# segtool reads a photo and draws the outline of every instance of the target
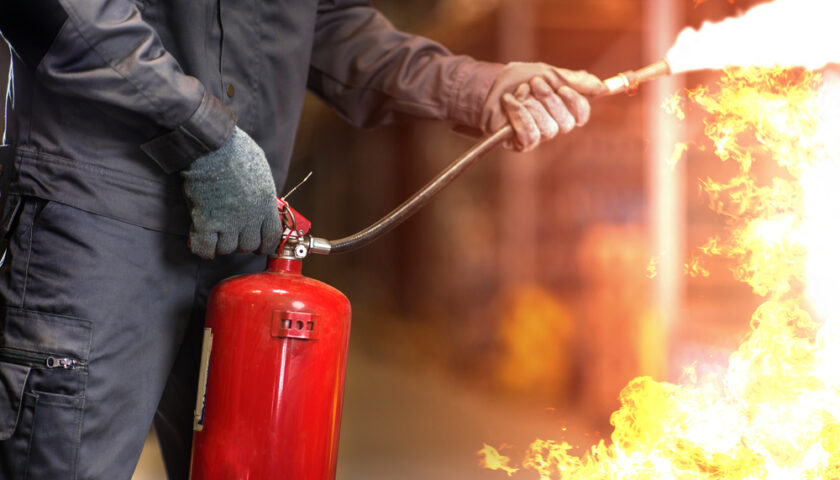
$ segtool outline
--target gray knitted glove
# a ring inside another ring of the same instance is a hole
[[[215,254],[257,251],[264,254],[271,253],[275,250],[283,233],[276,201],[276,191],[270,169],[263,151],[248,134],[236,127],[232,135],[220,149],[198,158],[186,169],[181,172],[184,182],[184,193],[189,204],[192,223],[190,230],[190,249],[196,254],[204,258],[213,258]]]

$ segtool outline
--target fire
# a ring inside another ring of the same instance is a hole
[[[776,0],[752,8],[740,17],[730,18],[717,23],[704,23],[699,30],[688,28],[682,31],[666,57],[673,73],[704,69],[720,69],[731,66],[761,66],[768,67],[783,66],[787,67],[798,66],[814,69],[821,68],[827,64],[840,62],[840,30],[835,26],[840,14],[840,3],[835,0]]]
[[[673,151],[671,158],[667,164],[673,169],[674,169],[683,155],[685,153],[689,150],[690,144],[686,142],[680,142],[675,145],[674,153]]]
[[[509,466],[511,459],[508,457],[502,455],[492,446],[484,444],[482,449],[476,453],[481,457],[480,464],[482,467],[493,470],[501,470],[506,472],[510,476],[517,472],[519,468],[513,468]]]
[[[612,414],[611,442],[600,441],[580,457],[569,453],[571,445],[540,440],[532,444],[521,467],[535,472],[541,479],[726,479],[751,480],[840,479],[840,305],[836,276],[840,269],[840,187],[840,107],[840,83],[804,69],[737,69],[726,70],[718,87],[690,91],[688,100],[708,113],[705,131],[720,161],[737,163],[734,176],[723,181],[708,179],[700,183],[713,210],[726,218],[727,234],[710,239],[696,254],[719,256],[732,260],[734,276],[749,285],[764,300],[751,317],[751,334],[731,356],[725,375],[704,375],[688,366],[680,383],[657,382],[647,376],[633,380],[620,392],[621,408]],[[686,268],[703,272],[699,263],[690,263]],[[774,171],[772,179],[758,172]]]
[[[657,267],[659,260],[656,256],[650,259],[648,264],[646,268],[646,274],[647,278],[652,279],[656,277],[657,273]]]
[[[688,276],[693,278],[700,277],[710,277],[710,271],[701,265],[701,260],[696,256],[692,256],[689,261],[689,262],[684,265],[684,274]]]

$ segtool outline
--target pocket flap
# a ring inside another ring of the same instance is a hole
[[[21,400],[23,392],[31,367],[12,363],[0,362],[0,441],[4,441],[10,438],[14,432],[20,415]]]
[[[2,313],[5,313],[5,327],[2,332],[5,347],[36,352],[67,355],[85,363],[88,359],[92,333],[92,327],[90,322],[79,318],[21,309],[16,307],[6,307],[5,312],[0,311],[0,326],[2,326]]]

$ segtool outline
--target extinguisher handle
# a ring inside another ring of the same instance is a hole
[[[341,253],[351,251],[362,247],[374,241],[400,224],[426,204],[430,199],[453,181],[471,166],[513,134],[512,126],[507,125],[478,143],[451,164],[411,197],[375,223],[355,234],[335,240],[329,240],[329,250],[323,247],[317,250],[312,250],[313,253]]]

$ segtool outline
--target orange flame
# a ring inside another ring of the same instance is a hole
[[[725,72],[718,89],[702,88],[690,93],[688,99],[709,113],[705,130],[720,161],[735,161],[739,167],[734,177],[722,182],[707,180],[702,183],[712,209],[727,218],[727,235],[710,239],[699,253],[732,259],[734,277],[750,285],[764,300],[751,317],[751,334],[731,357],[725,376],[700,376],[690,367],[680,384],[657,382],[647,376],[633,380],[620,392],[621,408],[612,414],[611,443],[601,441],[580,458],[569,453],[570,445],[539,440],[532,444],[521,466],[537,473],[540,479],[717,479],[750,480],[839,479],[840,473],[840,327],[837,273],[840,269],[840,194],[837,187],[840,182],[840,113],[830,109],[840,101],[840,85],[811,72],[799,70],[732,69]],[[758,164],[775,166],[776,176],[762,181],[753,167]]]

